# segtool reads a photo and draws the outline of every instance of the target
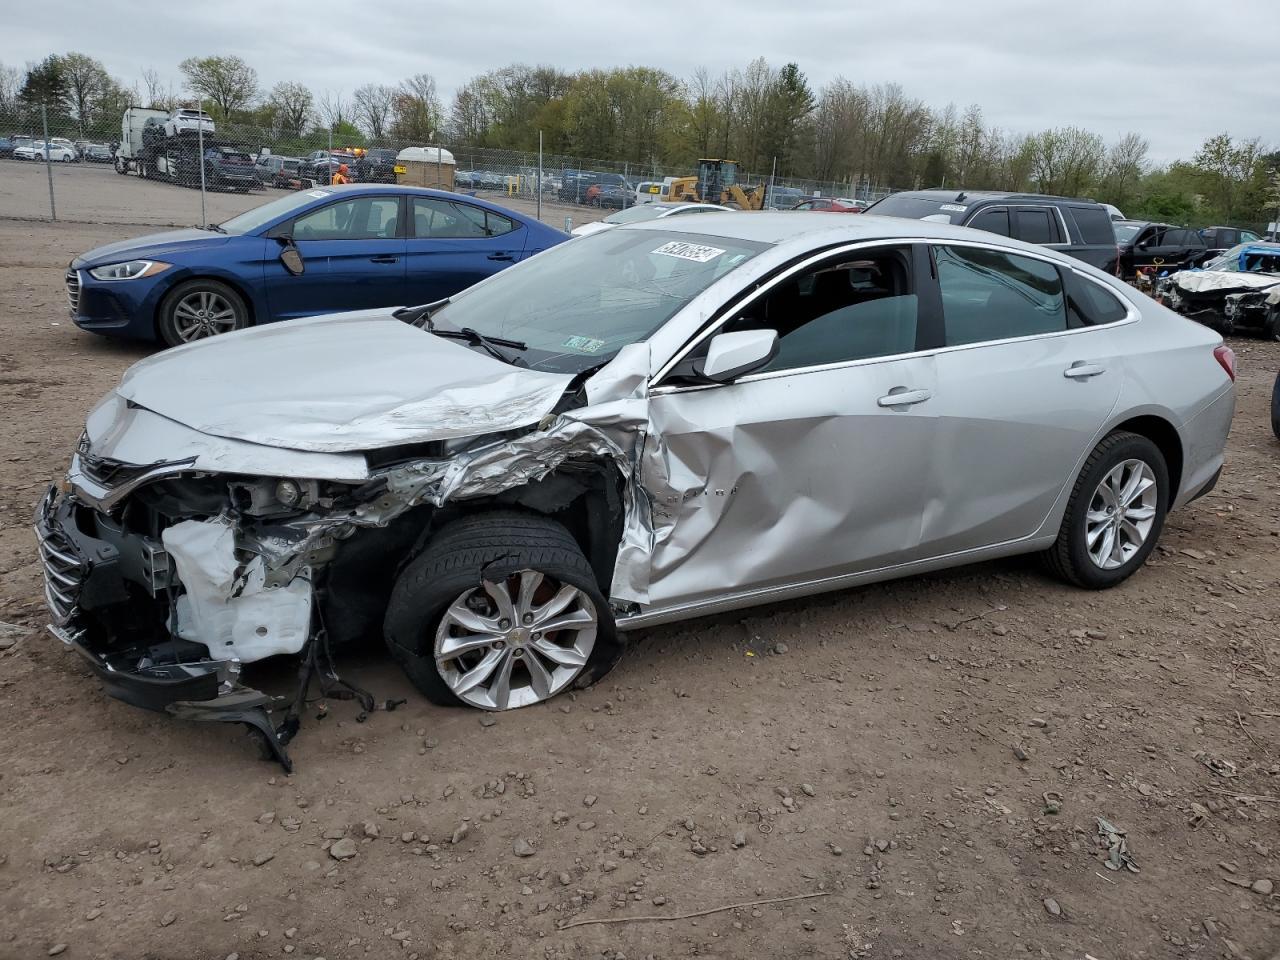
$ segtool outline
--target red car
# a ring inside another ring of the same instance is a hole
[[[790,209],[794,210],[851,213],[861,213],[864,207],[856,201],[836,198],[812,198],[800,202]]]

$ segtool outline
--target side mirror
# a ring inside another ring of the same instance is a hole
[[[283,247],[278,257],[282,264],[289,273],[294,276],[299,276],[303,274],[305,269],[304,261],[292,238],[287,236],[277,238]]]
[[[699,365],[695,365],[695,372],[701,377],[711,382],[726,383],[759,369],[774,359],[778,352],[778,337],[775,329],[742,331],[718,334],[710,340],[706,356]]]

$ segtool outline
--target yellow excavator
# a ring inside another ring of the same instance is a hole
[[[687,202],[714,203],[737,209],[750,210],[760,210],[764,208],[766,189],[764,184],[745,188],[737,184],[738,166],[734,161],[718,159],[699,159],[698,164],[698,175],[674,179],[669,186],[669,200],[673,202]]]

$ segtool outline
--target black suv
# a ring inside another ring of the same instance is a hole
[[[1116,236],[1107,208],[1093,200],[1021,193],[939,190],[893,193],[870,206],[864,213],[915,219],[940,220],[1054,248],[1110,273],[1116,273],[1118,257]]]
[[[1159,273],[1180,270],[1198,266],[1210,257],[1211,251],[1200,231],[1163,223],[1129,220],[1116,221],[1114,226],[1120,253],[1121,277],[1131,280],[1140,270],[1153,269]]]

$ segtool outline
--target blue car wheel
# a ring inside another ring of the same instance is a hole
[[[159,313],[158,332],[167,345],[174,346],[245,328],[249,321],[248,309],[242,297],[228,285],[212,279],[195,279],[179,284],[164,299]]]

